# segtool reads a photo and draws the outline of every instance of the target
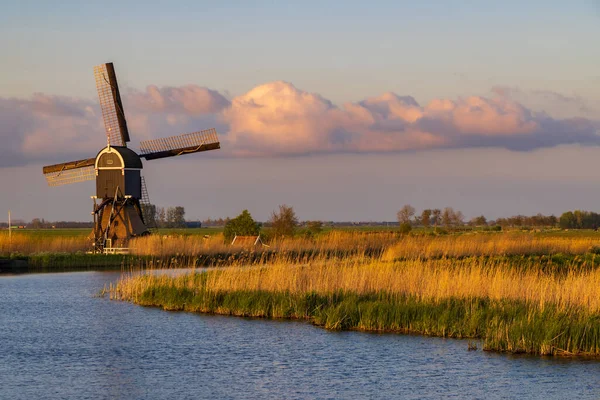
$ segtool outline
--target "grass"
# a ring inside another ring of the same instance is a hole
[[[509,257],[487,257],[449,258],[422,260],[387,261],[359,255],[345,258],[311,258],[300,260],[283,257],[266,265],[235,265],[229,268],[190,273],[181,275],[136,273],[124,276],[116,285],[104,289],[111,298],[167,309],[256,317],[305,319],[329,329],[348,329],[405,332],[448,337],[482,339],[484,350],[547,355],[600,355],[600,273],[593,255],[554,270],[552,259],[533,258],[530,265],[518,265]]]

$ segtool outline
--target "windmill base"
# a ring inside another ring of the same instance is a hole
[[[114,199],[105,199],[98,205],[94,204],[94,228],[93,232],[94,251],[99,252],[103,252],[109,248],[127,248],[130,238],[148,235],[150,233],[144,222],[139,201],[133,198]]]

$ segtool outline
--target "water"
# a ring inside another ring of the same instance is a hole
[[[600,361],[559,359],[524,356],[519,357],[468,350],[466,341],[391,334],[382,335],[353,332],[331,332],[300,322],[259,320],[169,312],[93,297],[104,284],[116,280],[119,274],[102,272],[0,276],[0,399],[123,398],[127,399],[232,398],[509,398],[600,398]]]

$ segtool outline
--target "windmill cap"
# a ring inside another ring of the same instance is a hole
[[[96,163],[95,167],[98,168],[106,167],[100,160],[101,156],[105,154],[112,154],[116,153],[118,154],[122,164],[122,168],[128,168],[141,169],[143,168],[141,159],[139,155],[132,150],[126,147],[118,146],[109,146],[111,147],[106,147],[100,151],[96,157]]]

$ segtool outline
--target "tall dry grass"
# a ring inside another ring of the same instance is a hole
[[[10,239],[8,234],[0,234],[0,255],[9,255],[15,253],[26,255],[48,252],[51,253],[72,253],[89,250],[91,242],[86,236],[55,236],[31,235],[20,233],[13,233]]]
[[[330,294],[339,291],[363,295],[382,292],[391,295],[411,296],[417,299],[437,302],[449,299],[479,299],[519,301],[542,310],[550,304],[564,311],[574,308],[581,308],[593,313],[600,313],[600,269],[572,268],[561,274],[546,273],[540,268],[517,269],[510,261],[497,262],[482,258],[470,259],[413,260],[400,262],[383,262],[362,257],[347,259],[316,259],[306,264],[298,264],[288,259],[282,259],[265,266],[236,266],[197,274],[193,273],[176,276],[161,274],[133,274],[122,278],[112,292],[113,297],[125,300],[134,300],[148,289],[165,286],[195,290],[200,288],[215,293],[224,292],[247,291]]]
[[[129,243],[133,254],[138,255],[163,257],[168,256],[198,256],[210,254],[227,254],[239,252],[243,250],[250,250],[257,253],[266,252],[293,252],[300,253],[304,252],[325,253],[338,252],[347,254],[348,253],[380,252],[398,241],[398,235],[391,233],[377,233],[334,231],[312,238],[300,237],[294,237],[270,241],[267,246],[249,247],[242,247],[225,243],[222,234],[207,237],[197,236],[173,236],[153,235],[134,239]]]
[[[583,254],[600,243],[597,238],[589,237],[539,237],[532,233],[514,232],[505,233],[477,233],[458,235],[433,237],[429,236],[406,236],[387,249],[384,255],[385,260],[421,258],[457,257],[474,256],[521,255],[547,255],[560,253],[573,254]]]
[[[295,254],[302,258],[307,255],[352,256],[363,254],[376,258],[382,255],[384,261],[440,258],[445,257],[523,255],[548,255],[560,253],[569,254],[583,254],[598,245],[600,241],[592,237],[540,237],[532,233],[480,233],[440,236],[419,236],[413,235],[401,236],[395,233],[384,232],[334,231],[310,238],[296,237],[270,241],[266,247],[241,247],[224,243],[222,234],[206,237],[198,235],[180,236],[164,236],[159,234],[133,239],[129,245],[132,255],[164,258],[173,257],[227,256],[250,252],[255,255],[268,254]],[[41,233],[33,235],[22,233],[14,233],[11,242],[6,234],[0,234],[0,255],[15,253],[27,255],[42,252],[73,252],[90,250],[91,242],[85,235],[71,236],[54,236]]]
[[[366,257],[355,257],[342,259],[317,259],[301,264],[285,258],[266,266],[241,266],[175,275],[162,273],[137,273],[124,276],[116,285],[105,289],[112,299],[127,300],[138,304],[176,310],[271,318],[303,318],[330,329],[353,329],[408,332],[439,336],[481,338],[485,349],[489,350],[554,355],[600,355],[600,270],[574,265],[560,273],[545,273],[542,268],[519,268],[508,261],[493,261],[488,258],[459,259],[455,258],[386,262]]]

